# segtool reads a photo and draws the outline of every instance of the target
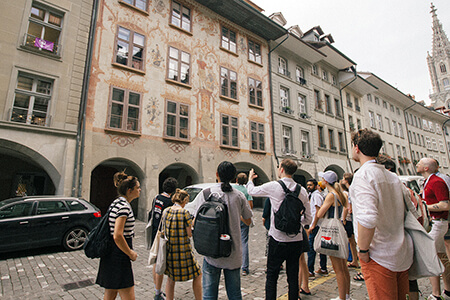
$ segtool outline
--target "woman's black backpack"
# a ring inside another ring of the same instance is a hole
[[[202,255],[213,258],[226,257],[230,256],[231,252],[232,242],[229,230],[228,208],[224,200],[216,193],[211,193],[211,189],[205,189],[203,193],[205,201],[199,208],[196,215],[194,225],[193,236],[194,246],[197,252]]]
[[[110,207],[107,212],[102,218],[97,226],[93,228],[89,234],[83,247],[85,254],[88,258],[99,258],[107,256],[111,252],[114,242],[113,238],[110,233],[109,216],[110,211],[112,207]]]

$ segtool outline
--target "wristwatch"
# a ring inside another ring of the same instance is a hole
[[[359,249],[359,251],[357,252],[362,253],[368,253],[369,251],[369,249],[365,250]]]

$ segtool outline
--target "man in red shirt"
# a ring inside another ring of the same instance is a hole
[[[445,270],[443,275],[444,287],[445,289],[443,295],[444,299],[450,299],[450,269],[448,265],[448,259],[445,254],[444,237],[448,229],[448,217],[450,205],[449,204],[449,191],[445,181],[434,174],[438,171],[438,166],[435,160],[430,158],[422,158],[416,166],[417,172],[422,174],[425,180],[422,197],[427,204],[428,209],[433,220],[432,228],[429,234],[434,238],[436,248],[438,255],[445,267]],[[427,299],[440,299],[441,292],[440,289],[440,276],[430,277],[430,281],[432,285],[432,295]]]

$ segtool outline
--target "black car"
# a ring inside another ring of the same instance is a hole
[[[85,200],[79,198],[55,196],[37,196],[33,197],[19,197],[0,201],[0,252],[6,252],[51,246],[61,245],[68,250],[76,250],[82,248],[90,230],[98,224],[101,218],[101,213],[99,209]]]

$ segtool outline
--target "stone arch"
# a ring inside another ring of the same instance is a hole
[[[306,181],[311,178],[315,178],[313,176],[304,170],[300,169],[299,168],[293,176],[293,179],[299,184],[306,188]]]
[[[102,214],[105,214],[109,206],[117,196],[117,190],[113,183],[113,175],[119,171],[125,170],[125,173],[131,176],[135,176],[139,179],[141,186],[141,194],[139,198],[146,199],[145,190],[145,181],[146,175],[136,163],[126,158],[116,157],[118,158],[111,158],[103,161],[91,170],[90,195],[89,200],[101,210]],[[138,198],[131,203],[135,217],[138,218],[138,210],[140,202]]]
[[[176,163],[166,166],[159,174],[158,183],[159,193],[163,193],[162,186],[166,178],[171,177],[177,179],[179,187],[182,188],[191,185],[195,183],[199,183],[199,176],[197,171],[189,165],[184,163]]]
[[[15,196],[16,192],[23,193],[27,195],[51,195],[63,193],[63,187],[60,186],[61,182],[61,174],[53,164],[45,157],[40,153],[29,147],[9,140],[0,139],[0,163],[2,170],[0,185],[0,200]]]
[[[338,179],[342,179],[345,172],[340,166],[336,165],[330,165],[325,168],[325,171],[331,170],[335,172],[337,174],[338,178]]]

